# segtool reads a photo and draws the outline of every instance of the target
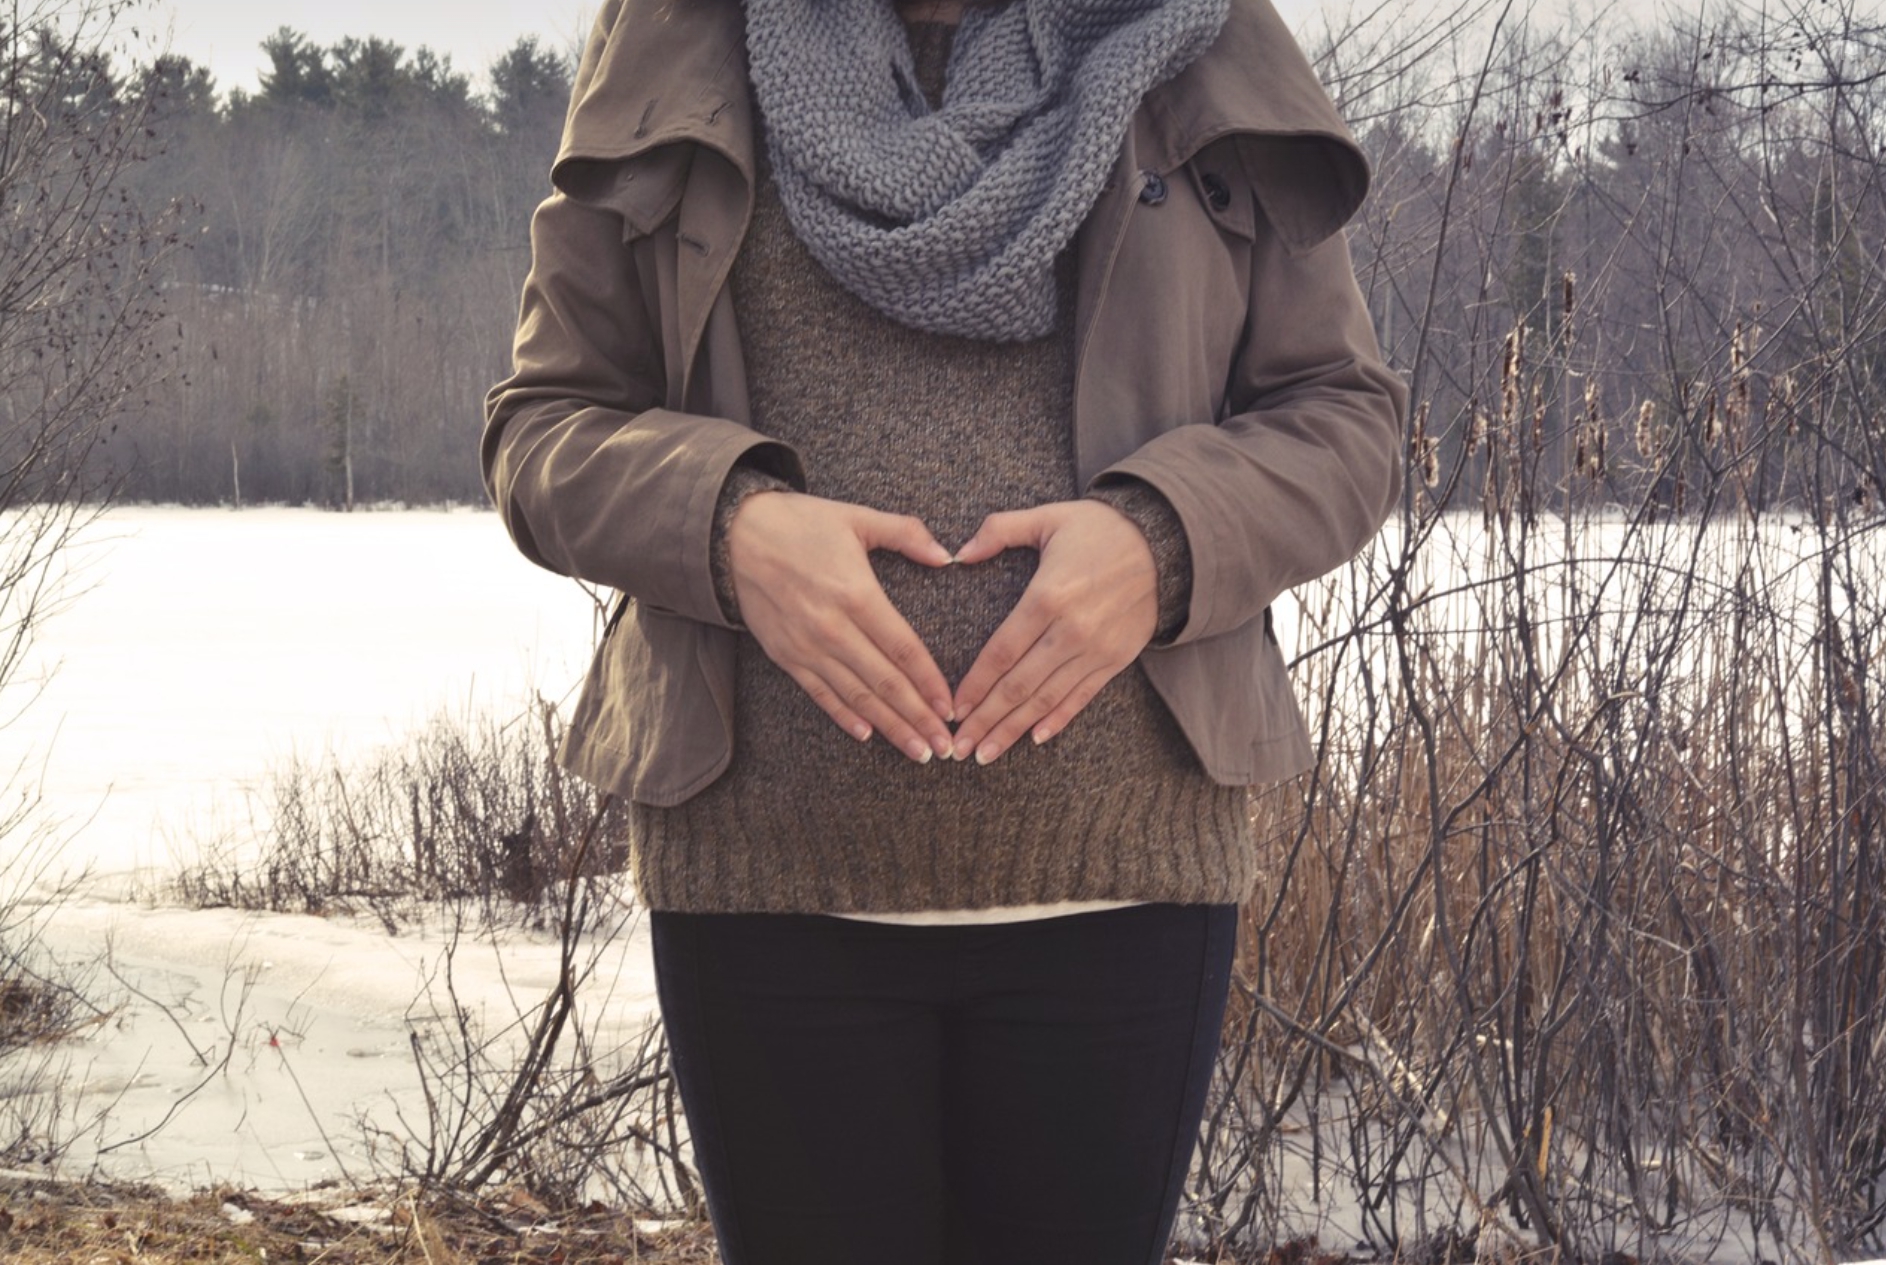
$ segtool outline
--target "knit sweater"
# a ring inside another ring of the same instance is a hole
[[[1040,748],[1024,741],[990,766],[944,761],[919,766],[881,740],[862,745],[842,732],[750,638],[741,641],[736,670],[734,753],[727,773],[675,808],[633,805],[629,829],[636,881],[648,907],[696,912],[882,913],[1109,900],[1221,903],[1241,900],[1256,877],[1246,791],[1212,783],[1138,665],[1115,677],[1061,735]],[[988,513],[1078,497],[1071,438],[1073,286],[1070,266],[1061,268],[1062,308],[1055,333],[1030,343],[997,344],[913,331],[882,316],[832,281],[794,236],[761,153],[753,219],[730,281],[747,364],[752,425],[800,452],[813,494],[918,516],[945,543],[965,541]],[[1028,585],[1036,555],[1017,549],[976,567],[926,568],[892,554],[872,555],[880,582],[952,682],[959,681]],[[1103,494],[1143,527],[1160,563],[1162,627],[1183,609],[1189,577],[1177,518],[1149,488],[1130,486]],[[912,26],[919,79],[934,101],[947,59],[950,27]],[[738,472],[722,498],[723,522],[768,476]],[[722,554],[722,599],[731,607]]]

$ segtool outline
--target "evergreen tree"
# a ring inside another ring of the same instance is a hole
[[[303,34],[284,25],[264,41],[262,47],[270,61],[270,68],[262,72],[260,100],[266,104],[281,107],[306,106],[326,109],[334,104],[334,79],[325,51],[316,46]]]

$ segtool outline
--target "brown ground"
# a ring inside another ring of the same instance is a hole
[[[589,1265],[646,1262],[650,1265],[720,1265],[711,1230],[703,1224],[679,1223],[637,1230],[635,1216],[598,1208],[558,1216],[523,1192],[496,1192],[477,1201],[386,1195],[351,1197],[337,1190],[315,1192],[309,1199],[274,1199],[225,1187],[176,1200],[155,1189],[0,1179],[0,1263],[7,1265],[233,1265],[237,1262],[302,1262],[311,1265]],[[1291,1244],[1239,1263],[1223,1256],[1221,1265],[1352,1265],[1352,1258],[1321,1252],[1312,1244]],[[365,1223],[344,1214],[362,1209],[376,1218]]]
[[[555,1218],[526,1195],[496,1196],[475,1203],[384,1196],[358,1203],[329,1191],[330,1199],[281,1201],[225,1188],[174,1201],[153,1190],[0,1180],[0,1260],[10,1265],[170,1265],[174,1263],[303,1262],[337,1265],[610,1265],[620,1262],[648,1262],[652,1265],[717,1265],[718,1257],[707,1227],[692,1224],[642,1233],[631,1216],[598,1209]],[[346,1206],[379,1208],[379,1220],[365,1224],[332,1215]]]

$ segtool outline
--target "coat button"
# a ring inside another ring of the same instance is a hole
[[[1161,205],[1166,199],[1168,191],[1164,178],[1155,172],[1148,170],[1140,172],[1143,182],[1139,197],[1141,203],[1151,206]]]
[[[1201,180],[1210,206],[1215,210],[1223,211],[1229,208],[1231,201],[1231,191],[1226,182],[1215,173],[1205,173]]]

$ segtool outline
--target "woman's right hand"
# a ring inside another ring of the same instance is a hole
[[[788,491],[766,491],[747,497],[726,528],[732,579],[742,621],[772,661],[789,674],[832,719],[861,742],[879,733],[920,764],[952,752],[952,691],[924,643],[887,598],[867,558],[872,549],[890,549],[921,565],[950,566],[953,557],[919,519]]]

